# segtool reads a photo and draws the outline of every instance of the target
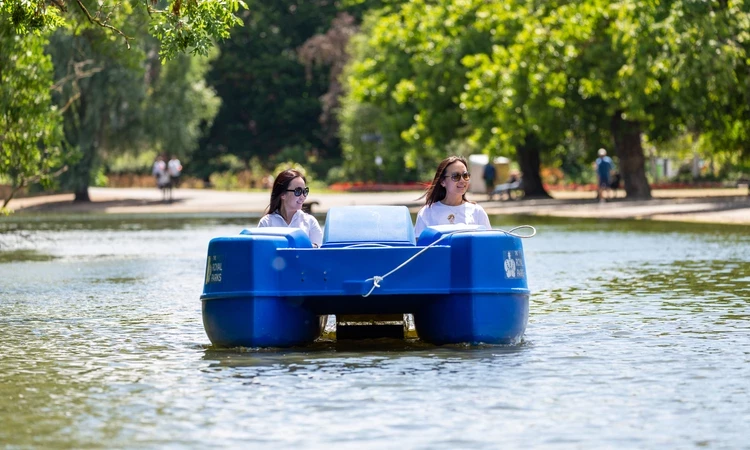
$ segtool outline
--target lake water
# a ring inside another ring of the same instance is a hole
[[[532,297],[529,323],[522,343],[514,346],[433,346],[418,342],[383,341],[348,344],[322,341],[301,349],[212,349],[202,327],[200,301],[207,244],[212,237],[235,234],[258,221],[253,217],[32,217],[19,215],[0,219],[0,421],[0,442],[4,448],[351,448],[665,448],[747,448],[750,413],[750,234],[746,227],[494,217],[493,225],[507,229],[518,224],[535,225],[538,235],[523,242]]]

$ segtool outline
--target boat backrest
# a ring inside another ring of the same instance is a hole
[[[377,244],[391,246],[414,246],[416,242],[413,225],[409,211],[406,206],[386,206],[382,205],[372,206],[359,205],[355,206],[339,206],[330,208],[327,214],[325,223],[322,247],[345,247],[355,245]]]
[[[427,246],[439,240],[445,236],[457,233],[458,232],[464,232],[484,230],[486,228],[482,225],[470,224],[448,224],[444,225],[434,225],[425,227],[418,238],[417,245],[422,246]],[[450,245],[450,237],[447,237],[441,241],[441,245]]]
[[[312,248],[313,246],[307,234],[303,230],[298,228],[276,227],[261,227],[259,228],[245,229],[240,232],[241,235],[266,236],[282,236],[286,238],[289,244],[287,248]]]

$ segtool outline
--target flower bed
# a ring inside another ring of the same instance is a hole
[[[424,190],[430,183],[420,183],[416,182],[404,183],[386,183],[364,182],[338,182],[329,186],[330,190],[342,192],[384,192],[405,191]]]

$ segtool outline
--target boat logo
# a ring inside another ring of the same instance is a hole
[[[206,269],[205,284],[216,283],[220,283],[222,280],[222,273],[223,265],[222,263],[223,257],[219,255],[209,255],[207,259]]]
[[[506,278],[511,279],[523,278],[525,276],[524,263],[521,251],[504,251],[504,269]]]

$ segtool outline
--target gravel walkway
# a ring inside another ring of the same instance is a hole
[[[598,203],[591,192],[553,192],[554,199],[511,201],[488,201],[485,195],[469,194],[468,198],[481,204],[489,214],[506,214],[615,219],[634,219],[750,225],[750,197],[745,189],[707,189],[703,190],[666,190],[653,192],[654,199],[646,201],[628,201],[618,198],[606,203]],[[143,213],[160,214],[245,214],[255,217],[261,216],[269,200],[269,192],[247,192],[188,189],[175,189],[173,203],[161,202],[161,193],[157,189],[121,188],[90,188],[91,203],[74,203],[72,194],[33,197],[12,200],[9,206],[17,214],[65,214],[88,213],[129,214]],[[424,202],[419,200],[421,191],[401,192],[349,193],[311,193],[308,201],[312,203],[314,214],[324,214],[330,207],[345,205],[406,205],[415,213]]]

